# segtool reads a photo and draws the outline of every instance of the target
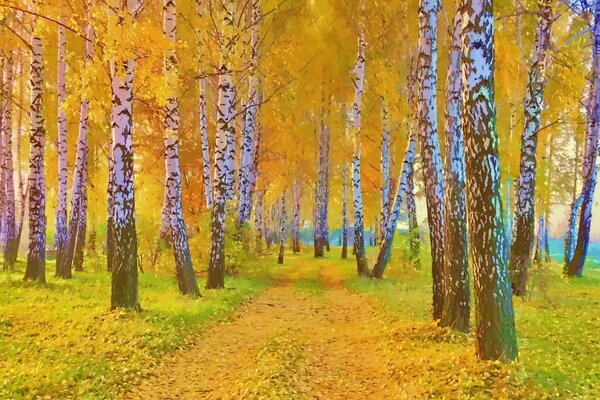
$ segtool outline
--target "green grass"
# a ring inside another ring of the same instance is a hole
[[[376,298],[386,319],[412,331],[410,335],[402,334],[402,342],[393,344],[397,347],[404,347],[404,353],[397,355],[410,364],[410,357],[421,358],[433,366],[442,353],[448,360],[464,358],[462,362],[451,363],[455,371],[446,371],[443,366],[428,378],[431,386],[444,385],[444,379],[460,380],[464,391],[461,395],[468,397],[469,381],[464,377],[487,373],[504,377],[501,385],[494,381],[489,381],[485,384],[507,389],[510,394],[519,398],[600,398],[600,270],[587,268],[582,279],[568,279],[563,277],[561,271],[562,265],[555,263],[540,267],[533,267],[530,278],[529,294],[525,300],[514,299],[519,351],[519,360],[516,364],[495,372],[496,365],[479,364],[473,358],[475,342],[472,334],[464,337],[431,326],[431,274],[428,265],[420,272],[407,272],[400,257],[390,263],[383,281],[358,278],[355,272],[355,261],[351,259],[337,262],[337,269],[345,278],[345,287],[353,292],[366,294]],[[371,249],[368,254],[372,265],[374,254]],[[426,356],[432,350],[437,356]]]
[[[139,291],[143,313],[110,311],[110,275],[105,272],[77,272],[71,280],[60,280],[53,277],[54,265],[50,261],[47,266],[48,285],[41,285],[22,281],[23,264],[19,263],[15,273],[0,273],[0,398],[20,399],[41,398],[74,398],[107,399],[113,398],[136,378],[146,376],[162,354],[183,346],[210,322],[227,318],[241,303],[261,293],[271,282],[268,266],[248,277],[228,278],[226,291],[202,291],[203,298],[195,300],[179,295],[175,280],[169,276],[141,273]]]

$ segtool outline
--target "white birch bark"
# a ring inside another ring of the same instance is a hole
[[[134,59],[118,59],[113,62],[111,74],[112,102],[111,122],[112,138],[112,153],[113,171],[112,180],[113,216],[113,232],[115,245],[113,259],[111,308],[128,308],[140,310],[138,295],[137,240],[135,220],[134,168],[133,163],[134,159],[132,134],[133,124],[132,105],[134,70]],[[120,9],[129,11],[132,16],[137,6],[137,0],[117,0]],[[122,24],[125,17],[119,17],[118,24]]]
[[[355,88],[355,99],[352,111],[351,118],[355,144],[353,158],[353,179],[354,211],[354,246],[357,263],[357,271],[360,276],[370,276],[365,250],[364,233],[363,205],[361,183],[361,154],[362,150],[361,137],[361,108],[365,77],[365,70],[366,64],[365,57],[366,45],[364,32],[360,31],[358,41],[358,55],[354,70],[353,80]]]
[[[443,168],[440,150],[437,119],[437,31],[439,4],[439,0],[421,0],[421,6],[419,10],[419,51],[417,71],[418,87],[418,121],[422,160],[425,180],[425,189],[430,236],[432,260],[433,294],[433,320],[441,319],[444,299],[444,191]]]
[[[553,20],[552,5],[552,0],[541,0],[539,4],[539,18],[536,30],[536,39],[528,79],[528,83],[524,98],[524,126],[521,141],[520,173],[516,198],[514,235],[511,248],[509,262],[511,282],[514,296],[525,296],[528,269],[531,262],[531,253],[534,243],[535,205],[534,201],[537,164],[537,140],[541,119],[541,111],[543,104],[543,91],[545,82],[546,54],[549,47],[551,28]]]
[[[224,248],[225,244],[225,218],[228,182],[228,138],[231,133],[230,124],[235,122],[231,115],[233,99],[232,95],[230,57],[234,45],[233,30],[235,15],[235,3],[231,0],[222,1],[223,20],[223,27],[220,37],[221,60],[219,69],[217,134],[216,139],[214,159],[214,202],[212,216],[210,261],[206,289],[220,289],[224,287],[225,258]]]
[[[67,165],[67,124],[66,115],[63,109],[63,104],[66,97],[66,70],[67,68],[65,59],[66,51],[66,30],[64,26],[59,25],[58,30],[58,59],[57,94],[58,100],[57,107],[58,115],[57,119],[58,123],[58,193],[55,226],[55,241],[54,245],[56,252],[56,275],[59,276],[59,271],[62,258],[66,249],[67,241],[67,180],[68,176]],[[65,19],[61,17],[61,23]]]
[[[385,233],[387,230],[387,224],[390,213],[390,148],[391,134],[388,123],[388,112],[384,97],[381,97],[382,109],[382,128],[383,126],[381,145],[381,202],[380,225],[381,240],[385,240]]]
[[[259,79],[255,76],[258,63],[259,51],[259,43],[258,28],[261,17],[259,2],[258,0],[252,0],[251,12],[249,14],[247,30],[251,28],[249,73],[248,94],[244,117],[242,136],[240,166],[238,183],[239,191],[238,225],[241,226],[245,223],[250,220],[252,201],[252,165],[254,160],[256,119],[259,106]]]
[[[46,224],[45,205],[46,207],[44,172],[45,124],[43,112],[43,47],[41,38],[35,32],[31,37],[31,67],[30,90],[31,101],[30,110],[30,143],[29,166],[29,176],[28,180],[29,190],[29,249],[25,279],[45,283],[45,260]]]
[[[181,177],[178,151],[179,139],[179,108],[177,88],[178,82],[177,60],[175,50],[170,48],[165,56],[164,67],[165,78],[171,89],[172,97],[168,98],[168,103],[165,108],[165,158],[166,180],[165,186],[166,208],[168,213],[169,235],[173,245],[177,279],[179,287],[181,293],[195,297],[200,295],[194,270],[192,264],[183,212],[182,199]],[[176,42],[176,0],[164,0],[163,6],[164,20],[164,34],[174,46]]]
[[[13,71],[13,63],[14,61],[12,52],[8,51],[6,57],[6,61],[3,72],[3,85],[4,100],[2,104],[2,126],[1,139],[3,144],[4,156],[4,163],[6,191],[5,192],[6,197],[5,208],[6,212],[4,221],[5,241],[3,249],[4,255],[4,269],[13,269],[17,253],[15,211],[15,196],[12,143],[12,116],[13,84],[14,80]]]
[[[89,98],[82,98],[80,104],[80,114],[78,138],[76,153],[75,170],[72,182],[70,212],[66,236],[65,250],[57,274],[64,278],[70,278],[73,264],[78,271],[83,270],[83,246],[85,242],[87,215],[87,186],[88,164],[88,142],[87,137],[89,129]],[[85,2],[86,22],[84,29],[86,37],[84,59],[84,67],[90,65],[93,59],[94,53],[93,43],[94,39],[94,30],[91,24],[91,3],[89,0]]]
[[[470,320],[470,299],[468,247],[466,212],[466,184],[463,133],[461,118],[462,114],[462,90],[461,57],[462,35],[462,15],[457,11],[450,32],[452,39],[449,52],[449,62],[446,89],[446,114],[445,133],[446,139],[444,219],[445,234],[445,257],[444,261],[445,289],[443,310],[440,324],[445,327],[449,327],[462,332],[468,332]]]
[[[283,264],[284,260],[285,245],[286,235],[287,213],[285,197],[286,192],[284,191],[280,199],[279,216],[278,220],[279,228],[279,242],[280,246],[279,247],[278,264]]]
[[[213,187],[211,165],[211,161],[209,141],[207,129],[207,85],[205,76],[201,68],[199,71],[200,78],[199,83],[199,123],[202,154],[202,169],[205,199],[205,206],[210,209],[213,205]],[[204,0],[197,0],[197,11],[200,17],[206,12]],[[199,40],[198,49],[201,60],[205,55],[203,43]],[[196,33],[200,36],[201,32]]]
[[[407,192],[408,179],[412,174],[415,157],[416,143],[416,139],[411,132],[404,158],[401,175],[396,192],[396,196],[388,216],[386,216],[387,221],[386,230],[383,234],[383,238],[377,260],[372,273],[375,278],[381,279],[391,256],[392,244],[397,227],[397,223],[400,215],[400,210]]]
[[[475,302],[475,330],[477,354],[480,359],[510,361],[517,358],[517,345],[512,300],[508,270],[503,252],[504,240],[503,214],[501,197],[500,170],[494,96],[494,29],[493,0],[463,0],[461,11],[463,17],[462,52],[462,93],[463,107],[462,118],[464,134],[466,167],[467,197],[470,255],[472,261]]]

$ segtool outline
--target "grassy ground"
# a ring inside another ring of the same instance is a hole
[[[403,332],[396,346],[406,345],[401,355],[409,365],[411,356],[431,365],[431,374],[426,374],[423,383],[435,387],[459,385],[465,397],[485,392],[486,387],[498,385],[498,379],[503,380],[501,387],[505,396],[494,394],[494,398],[600,398],[600,270],[587,268],[583,279],[565,279],[561,273],[562,264],[554,263],[543,266],[534,266],[530,276],[529,294],[525,300],[516,299],[514,303],[515,308],[519,350],[519,361],[507,368],[471,360],[475,345],[472,335],[466,336],[444,332],[431,325],[431,277],[427,267],[421,272],[416,273],[403,266],[401,259],[392,263],[383,282],[357,278],[354,269],[354,259],[346,262],[339,261],[338,269],[345,277],[345,286],[352,291],[371,295],[379,301],[386,318],[405,327],[410,333]],[[446,366],[439,365],[441,360]]]
[[[123,390],[134,377],[147,374],[162,354],[182,346],[211,321],[227,318],[238,305],[262,292],[270,282],[269,265],[247,277],[231,278],[227,281],[228,290],[205,292],[200,300],[193,300],[179,295],[174,279],[167,275],[140,274],[140,301],[144,311],[140,313],[110,312],[110,275],[104,271],[76,273],[72,280],[61,280],[53,278],[54,264],[50,261],[47,266],[48,285],[39,285],[22,282],[24,264],[18,263],[15,273],[0,273],[0,371],[0,399],[62,398],[106,399]]]
[[[109,312],[110,276],[103,271],[78,273],[69,281],[53,279],[53,263],[47,265],[49,283],[44,286],[21,282],[24,264],[18,264],[16,273],[0,273],[0,398],[20,399],[39,398],[71,398],[108,399],[127,388],[134,379],[148,375],[162,355],[184,346],[213,321],[225,319],[243,302],[261,293],[275,279],[289,279],[293,291],[307,298],[323,297],[333,280],[342,280],[347,290],[364,295],[366,301],[372,302],[378,318],[385,322],[389,333],[380,345],[388,356],[390,373],[407,391],[407,398],[562,398],[600,398],[600,270],[586,269],[585,278],[568,280],[562,277],[558,263],[532,269],[528,299],[515,301],[520,356],[518,362],[508,366],[476,360],[473,335],[461,335],[437,328],[431,320],[431,278],[427,259],[423,259],[423,269],[417,272],[405,264],[401,248],[397,248],[383,281],[356,278],[355,259],[340,260],[338,248],[333,248],[324,261],[316,264],[309,252],[286,258],[286,266],[276,266],[274,257],[264,258],[259,266],[242,268],[242,277],[227,279],[229,291],[203,292],[204,297],[196,301],[178,295],[175,281],[169,276],[147,273],[140,275],[140,295],[143,313]],[[102,260],[87,260],[90,271],[95,263],[102,267]],[[371,266],[375,254],[370,248]]]

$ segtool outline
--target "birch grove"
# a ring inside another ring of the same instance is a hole
[[[252,296],[264,296],[243,311],[285,304],[285,321],[297,321],[296,306],[312,310],[317,296],[298,296],[297,290],[323,295],[328,313],[302,313],[302,322],[367,327],[373,306],[363,296],[394,305],[389,331],[373,327],[374,343],[361,336],[332,335],[334,341],[358,340],[367,349],[391,331],[404,347],[416,337],[443,345],[448,331],[473,336],[477,359],[512,363],[522,352],[528,385],[548,380],[530,372],[532,343],[517,342],[516,312],[521,341],[534,339],[532,313],[543,307],[574,310],[564,299],[593,300],[600,249],[596,196],[600,142],[600,2],[487,0],[336,1],[202,0],[7,0],[0,3],[0,227],[7,310],[14,304],[13,291],[27,299],[43,290],[49,304],[68,304],[82,294],[116,313],[101,324],[110,333],[116,324],[145,321],[120,331],[123,337],[135,333],[137,340],[105,342],[98,352],[126,342],[157,358],[157,347],[173,348],[196,328],[197,318],[222,318]],[[565,330],[586,330],[545,318],[546,341],[570,343]],[[556,374],[566,382],[580,379],[593,388],[589,371],[574,367]],[[449,336],[458,372],[466,357],[458,351],[471,343]],[[166,342],[147,341],[153,327],[170,321],[172,332],[160,325]],[[5,328],[12,338],[16,316],[7,311]],[[591,319],[591,304],[574,312],[582,321]],[[49,377],[47,388],[22,395],[43,397],[55,386]],[[106,383],[120,370],[123,380],[131,375],[109,364]],[[339,321],[330,310],[354,309]],[[375,398],[392,385],[372,385]],[[509,376],[500,368],[485,383]],[[21,381],[0,373],[0,379],[13,386]],[[230,322],[245,333],[244,316]],[[590,388],[568,394],[593,398]],[[172,309],[161,308],[168,290]],[[511,383],[507,397],[521,397]],[[264,327],[257,325],[252,333],[260,336]],[[423,324],[422,315],[430,315],[431,323]],[[397,359],[387,357],[393,370]],[[29,282],[17,285],[15,276]],[[435,366],[433,358],[420,363]]]

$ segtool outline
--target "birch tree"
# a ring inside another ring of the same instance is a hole
[[[421,0],[419,11],[419,50],[417,70],[417,77],[419,94],[417,111],[422,160],[425,179],[425,194],[427,206],[432,259],[433,295],[433,320],[439,320],[442,316],[444,297],[444,194],[443,168],[439,144],[437,116],[437,30],[439,1],[435,0]]]
[[[244,117],[244,121],[242,134],[241,153],[238,185],[239,189],[238,226],[242,226],[250,220],[252,201],[252,165],[254,160],[256,119],[259,106],[259,91],[260,81],[256,74],[258,64],[259,48],[260,43],[258,33],[258,29],[261,18],[260,6],[258,0],[252,0],[248,20],[247,29],[251,29],[250,48],[248,94]]]
[[[167,202],[169,234],[173,247],[178,285],[181,293],[195,297],[200,296],[195,273],[192,263],[183,213],[182,197],[181,176],[179,165],[179,113],[177,60],[175,49],[170,48],[165,56],[164,65],[165,78],[170,89],[170,96],[165,107],[165,168],[166,172],[165,195]],[[176,42],[177,29],[176,16],[176,0],[163,0],[164,34],[173,46]]]
[[[352,181],[353,185],[354,205],[354,247],[357,263],[357,271],[360,276],[370,276],[368,261],[366,257],[364,238],[364,229],[363,206],[361,183],[361,155],[362,151],[361,134],[361,108],[365,77],[365,58],[366,44],[364,32],[360,31],[358,39],[358,55],[354,70],[353,80],[355,88],[355,98],[351,116],[354,140],[353,169],[353,177]]]
[[[577,276],[581,277],[589,245],[592,216],[593,204],[598,172],[597,160],[600,143],[600,49],[600,0],[596,0],[594,4],[593,49],[593,69],[594,73],[593,96],[592,108],[588,107],[588,124],[586,133],[582,179],[583,177],[583,200],[581,206],[576,244],[572,257],[565,270],[568,276]]]
[[[462,51],[462,96],[463,102],[462,119],[465,143],[467,202],[470,250],[473,271],[475,302],[475,330],[477,355],[480,359],[510,361],[517,358],[516,336],[510,284],[506,260],[503,255],[504,235],[503,216],[500,185],[500,164],[495,121],[494,82],[494,31],[493,0],[463,0],[460,12],[463,16]]]
[[[381,143],[381,205],[380,222],[381,240],[384,241],[387,229],[387,225],[390,214],[390,147],[391,135],[388,124],[388,112],[383,95],[381,99],[382,107],[382,127],[383,127]]]
[[[347,167],[345,161],[342,168],[342,248],[341,259],[347,259],[348,233],[348,226],[347,203]]]
[[[416,139],[412,133],[409,138],[407,149],[405,153],[401,176],[399,182],[396,192],[396,196],[389,214],[386,218],[387,220],[386,230],[384,234],[378,255],[377,260],[371,275],[375,278],[381,279],[391,256],[391,251],[394,237],[397,227],[398,220],[402,203],[406,195],[406,190],[409,176],[412,172],[415,157],[416,143]]]
[[[79,128],[76,159],[71,192],[71,201],[69,221],[66,237],[66,246],[64,255],[58,272],[61,277],[70,278],[73,262],[76,270],[80,269],[84,257],[75,254],[83,253],[83,246],[85,242],[87,212],[86,212],[88,164],[88,142],[89,120],[89,98],[81,98]],[[86,21],[84,28],[86,41],[83,67],[91,65],[94,54],[94,31],[91,21],[91,2],[86,1],[85,5]]]
[[[524,101],[524,127],[521,140],[521,151],[520,172],[516,197],[514,233],[511,248],[509,265],[513,294],[517,296],[525,296],[526,286],[529,266],[531,262],[531,253],[534,242],[535,187],[537,163],[537,145],[538,131],[540,127],[547,54],[546,55],[550,42],[550,33],[553,20],[552,9],[552,0],[540,0],[539,5],[539,18],[536,30],[535,46],[533,52]]]
[[[462,79],[461,72],[462,16],[458,11],[454,19],[450,34],[452,38],[449,51],[449,68],[446,87],[446,119],[445,130],[446,142],[445,187],[444,199],[445,203],[444,215],[445,227],[445,287],[444,304],[441,319],[441,326],[450,327],[462,332],[468,332],[470,315],[470,293],[468,263],[468,248],[466,214],[466,187],[463,133],[461,118],[462,109],[461,88]]]
[[[225,260],[225,217],[228,182],[228,159],[229,155],[228,138],[231,133],[230,124],[234,124],[235,120],[231,114],[233,98],[232,99],[231,79],[230,54],[234,45],[233,29],[235,17],[235,6],[233,0],[226,0],[222,2],[223,19],[222,23],[223,27],[220,39],[221,60],[219,70],[217,133],[214,160],[214,202],[212,216],[210,261],[206,289],[220,289],[224,287]]]
[[[14,77],[13,74],[13,65],[14,59],[12,51],[8,51],[6,57],[3,73],[3,85],[4,100],[2,104],[2,128],[0,133],[4,152],[4,163],[6,192],[5,213],[4,223],[6,236],[3,250],[4,258],[4,269],[12,269],[16,260],[18,245],[16,240],[17,236],[15,217],[15,196],[12,143],[12,101]]]
[[[58,115],[57,119],[58,123],[58,190],[57,209],[56,213],[55,230],[56,270],[56,275],[61,277],[60,270],[61,263],[67,244],[67,181],[68,177],[67,164],[67,123],[66,116],[63,106],[66,96],[66,63],[65,59],[66,49],[66,29],[63,25],[59,25],[58,30],[58,59],[57,96],[58,100],[57,107]],[[64,18],[60,19],[64,24]]]
[[[286,232],[287,214],[285,196],[285,190],[280,199],[279,210],[279,218],[278,222],[279,228],[279,245],[278,264],[283,264],[284,260],[285,244],[286,236]]]
[[[112,183],[111,194],[113,202],[112,210],[114,243],[118,244],[114,249],[112,271],[112,285],[111,308],[129,308],[141,311],[138,296],[137,241],[135,218],[135,200],[133,176],[134,172],[133,163],[134,159],[132,138],[133,118],[132,114],[134,69],[134,59],[117,59],[112,62],[111,75],[112,102],[111,115],[112,147]],[[137,0],[118,0],[116,10],[119,14],[117,20],[117,25],[122,25],[125,18],[134,18],[137,7]]]
[[[292,249],[294,253],[298,253],[301,251],[300,240],[300,210],[301,212],[300,202],[302,194],[302,187],[299,181],[295,179],[292,190],[293,198],[292,221]]]
[[[43,111],[43,46],[42,41],[37,31],[38,27],[37,18],[34,24],[34,31],[31,37],[31,42],[30,109],[30,131],[29,176],[28,180],[29,192],[29,247],[26,270],[24,279],[45,283],[45,256],[46,234],[46,217],[45,212],[46,204],[44,170],[45,126]]]
[[[207,208],[212,208],[213,202],[213,185],[212,178],[210,149],[207,128],[207,84],[204,72],[200,68],[199,73],[199,122],[202,156],[202,170],[205,198],[205,204]],[[197,11],[200,17],[206,13],[204,0],[197,0]],[[198,47],[199,56],[201,60],[205,53],[203,43],[199,40]],[[196,33],[200,36],[200,32]]]

